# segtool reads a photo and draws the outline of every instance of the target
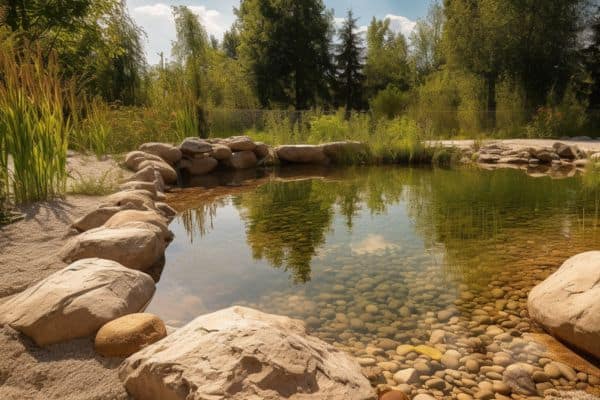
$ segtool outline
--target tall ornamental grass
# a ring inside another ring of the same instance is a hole
[[[0,148],[0,166],[5,188],[9,188],[15,202],[20,203],[48,199],[65,192],[67,175],[66,167],[68,139],[71,125],[64,111],[64,90],[56,58],[52,53],[46,58],[39,47],[27,47],[17,48],[12,40],[4,36],[0,36],[0,124],[3,139]],[[12,160],[12,168],[9,164],[9,155]]]

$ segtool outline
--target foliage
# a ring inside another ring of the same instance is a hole
[[[58,62],[55,54],[51,53],[46,59],[39,44],[17,50],[13,37],[0,32],[0,75],[4,78],[0,82],[0,128],[3,138],[0,149],[3,153],[0,157],[0,166],[4,170],[1,174],[3,180],[9,179],[11,192],[16,203],[22,203],[51,198],[64,192],[66,180],[66,154],[71,126],[71,122],[64,112],[66,91],[73,91],[73,85],[61,81]],[[12,156],[14,166],[13,170],[8,170],[8,155]]]
[[[118,191],[118,183],[110,169],[98,177],[94,176],[84,176],[79,174],[71,185],[68,191],[70,194],[94,196],[104,196]]]
[[[378,92],[371,100],[370,104],[373,114],[378,118],[383,118],[392,119],[402,114],[407,109],[409,102],[409,92],[403,91],[392,85],[389,85],[388,87]]]
[[[411,59],[415,69],[417,80],[422,81],[423,78],[438,69],[442,62],[442,54],[441,43],[444,20],[444,8],[436,1],[430,5],[427,18],[422,20],[418,20],[409,40],[413,48]]]

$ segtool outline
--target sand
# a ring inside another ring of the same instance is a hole
[[[121,359],[106,359],[95,354],[91,339],[82,339],[41,349],[30,340],[9,327],[0,327],[0,399],[7,400],[37,399],[41,400],[52,399],[128,399],[127,395],[117,375],[116,368],[120,363]],[[0,228],[0,300],[18,292],[67,265],[56,256],[66,238],[74,234],[69,226],[72,221],[94,208],[102,201],[102,197],[68,196],[64,199],[33,204],[17,209],[26,216],[23,220]],[[100,176],[107,171],[122,173],[114,160],[97,161],[93,158],[76,156],[69,159],[70,168],[86,176]]]

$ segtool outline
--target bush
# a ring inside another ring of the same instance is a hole
[[[392,85],[388,85],[385,89],[378,92],[373,98],[370,103],[371,109],[374,115],[377,119],[382,118],[392,119],[401,115],[406,109],[409,103],[409,92],[403,91]]]

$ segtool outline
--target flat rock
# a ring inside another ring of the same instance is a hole
[[[165,183],[171,184],[177,182],[177,173],[173,167],[163,160],[161,159],[160,161],[152,160],[146,160],[140,163],[139,166],[140,169],[150,166],[154,167],[154,170],[159,172],[163,179]]]
[[[338,399],[375,400],[376,396],[367,379],[362,375],[360,367],[350,356],[318,339],[308,335],[303,322],[286,317],[272,315],[242,307],[233,307],[199,317],[160,341],[143,349],[126,359],[120,367],[119,374],[129,394],[138,399],[192,399],[225,398],[234,400],[251,399],[278,400]]]
[[[256,144],[247,136],[236,136],[226,139],[225,143],[233,152],[248,151],[252,151],[256,148]]]
[[[283,145],[276,148],[276,153],[279,159],[291,163],[305,163],[324,164],[328,162],[329,160],[324,152],[323,147],[314,145]]]
[[[132,223],[133,222],[141,222],[153,225],[160,229],[164,240],[169,243],[173,238],[173,233],[167,228],[168,220],[164,216],[153,210],[148,211],[132,210],[123,210],[110,217],[103,225],[105,228],[120,228]]]
[[[574,256],[565,261],[558,270],[532,289],[528,298],[528,309],[530,316],[544,327],[548,332],[573,346],[600,358],[600,300],[600,251],[591,251]]]
[[[102,225],[112,217],[112,216],[125,209],[133,205],[127,205],[125,206],[115,206],[99,207],[95,209],[73,222],[71,226],[80,232],[84,232],[88,230],[96,228]]]
[[[68,263],[87,258],[101,257],[105,259],[115,261],[126,267],[143,271],[148,270],[157,264],[163,257],[166,244],[160,229],[153,225],[139,222],[130,224],[114,229],[103,227],[92,229],[70,239],[61,250],[61,258]]]
[[[113,261],[103,259],[93,258],[78,261],[58,271],[22,292],[11,298],[0,307],[0,322],[5,323],[33,339],[40,347],[76,338],[91,336],[104,324],[121,316],[139,311],[150,301],[155,289],[154,282],[150,276],[144,273],[127,268]]]
[[[159,157],[168,163],[174,166],[182,157],[182,153],[180,149],[170,144],[153,142],[142,144],[139,148],[139,150],[155,155]]]
[[[100,328],[95,337],[95,350],[100,354],[106,357],[120,357],[125,358],[152,344],[167,336],[166,328],[162,320],[153,314],[145,313],[135,313],[123,316],[107,323]]]
[[[189,174],[197,176],[205,175],[211,172],[218,166],[218,162],[215,158],[211,157],[197,157],[199,158],[186,159],[182,159],[179,164],[180,168],[188,171]]]
[[[138,150],[139,151],[132,151],[126,154],[125,159],[125,164],[129,169],[133,171],[137,171],[141,169],[140,164],[145,161],[164,161],[159,156],[142,151]]]
[[[337,163],[351,161],[355,161],[368,156],[369,152],[368,147],[363,143],[356,141],[340,141],[336,142],[326,143],[321,145],[326,156],[332,161]]]
[[[208,153],[212,152],[212,147],[210,143],[205,140],[201,139],[197,137],[190,137],[183,140],[179,147],[180,151],[184,154],[194,156],[199,154]]]

